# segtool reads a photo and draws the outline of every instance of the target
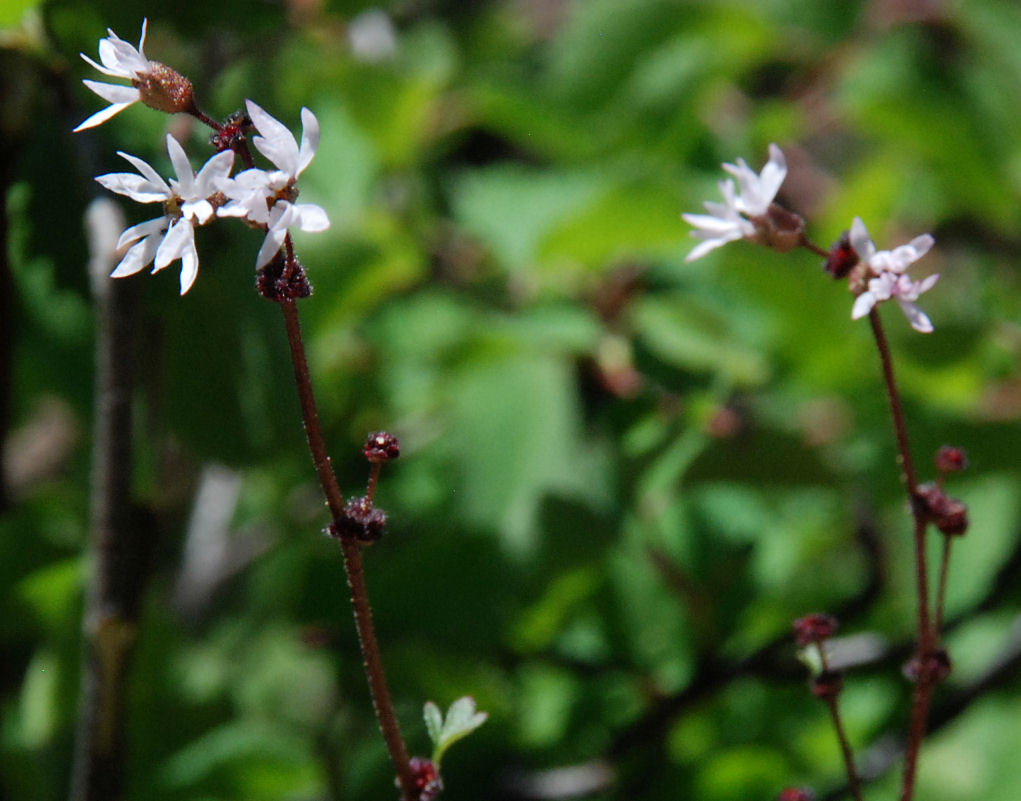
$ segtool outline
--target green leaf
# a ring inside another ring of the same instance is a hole
[[[484,723],[488,716],[487,712],[477,712],[475,700],[468,695],[456,700],[449,708],[445,719],[440,724],[440,713],[438,707],[432,702],[427,702],[424,709],[424,714],[430,737],[434,743],[434,750],[432,760],[438,771],[444,753],[453,743],[465,737]]]

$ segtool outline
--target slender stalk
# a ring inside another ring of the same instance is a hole
[[[839,709],[837,695],[833,694],[823,697],[829,709],[844,762],[850,790],[854,801],[862,801],[861,782],[856,768],[852,749],[843,724]],[[819,642],[816,645],[823,671],[828,673],[830,669],[823,642]]]
[[[403,801],[415,801],[417,793],[405,743],[402,737],[386,682],[379,646],[375,634],[362,563],[361,546],[352,538],[341,538],[341,544],[354,614],[366,674],[377,719],[399,782]],[[318,416],[307,363],[296,304],[289,299],[279,303],[283,314],[306,433],[314,465],[333,521],[338,524],[343,513],[344,503],[327,451]]]
[[[911,716],[904,760],[904,770],[900,800],[909,801],[913,798],[919,753],[924,738],[932,693],[936,680],[932,662],[936,649],[936,631],[930,622],[928,572],[925,539],[927,524],[921,512],[917,498],[917,479],[910,450],[902,406],[894,375],[889,348],[877,309],[873,308],[868,315],[882,364],[882,370],[892,415],[898,452],[898,458],[907,492],[914,524],[914,542],[918,616],[917,677],[911,705]]]
[[[950,535],[944,535],[944,539],[940,565],[936,605],[936,612],[935,631],[938,633],[942,632],[944,619],[945,609],[946,590],[953,537]]]
[[[839,711],[837,698],[833,696],[825,699],[829,709],[842,754],[852,797],[857,801],[862,801],[861,783],[854,762],[853,754]]]

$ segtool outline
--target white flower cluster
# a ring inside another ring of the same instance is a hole
[[[217,217],[239,217],[267,231],[255,263],[258,269],[269,263],[279,252],[292,226],[311,233],[326,230],[331,225],[325,211],[318,205],[296,203],[298,176],[307,168],[318,148],[320,132],[317,117],[305,107],[300,111],[303,127],[300,147],[291,131],[249,99],[246,103],[249,119],[259,135],[252,139],[255,148],[277,168],[271,171],[251,167],[231,177],[235,159],[234,151],[226,150],[213,156],[195,174],[182,146],[171,134],[166,135],[167,150],[177,177],[165,181],[146,161],[123,152],[119,152],[139,173],[110,173],[96,178],[103,187],[141,203],[162,202],[163,215],[124,230],[118,243],[118,250],[127,249],[111,276],[122,277],[135,274],[151,263],[155,273],[180,258],[182,264],[179,287],[182,295],[191,288],[197,275],[198,259],[193,230]],[[100,55],[104,68],[84,56],[89,63],[107,74],[128,78],[136,85],[151,64],[142,53],[146,27],[144,23],[138,51],[112,33],[100,42]],[[114,104],[83,122],[75,131],[98,125],[138,99],[138,89],[85,81],[88,87]]]
[[[719,183],[724,202],[704,202],[708,214],[682,214],[683,219],[695,228],[691,236],[703,240],[687,256],[687,261],[692,261],[729,242],[740,239],[755,239],[759,233],[752,219],[766,215],[786,175],[786,161],[780,148],[771,143],[769,160],[759,175],[740,158],[737,165],[723,164],[723,169],[737,179],[739,193],[731,179]],[[931,275],[919,281],[912,281],[906,274],[907,268],[925,254],[934,244],[933,236],[925,234],[891,251],[877,251],[861,219],[856,216],[850,229],[849,240],[868,286],[858,293],[852,309],[852,319],[858,319],[868,314],[879,303],[895,297],[914,329],[927,334],[933,330],[930,320],[913,302],[937,282],[939,275]]]

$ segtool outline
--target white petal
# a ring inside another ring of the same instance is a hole
[[[935,242],[934,238],[928,234],[924,234],[913,239],[909,245],[915,252],[914,261],[925,255],[933,246]]]
[[[93,92],[101,97],[105,100],[111,103],[130,103],[139,100],[139,90],[132,86],[126,86],[95,81],[84,79],[82,82]]]
[[[856,298],[855,302],[852,309],[852,320],[856,320],[867,315],[872,309],[876,305],[877,299],[871,292],[864,292]]]
[[[708,239],[702,242],[693,249],[685,258],[685,262],[691,262],[705,255],[713,250],[722,246],[733,240],[730,238],[724,238],[720,238]]]
[[[769,144],[770,159],[763,169],[759,180],[762,199],[767,205],[773,201],[787,174],[787,167],[785,157],[780,148],[775,144]]]
[[[320,206],[313,204],[297,204],[295,207],[298,217],[297,222],[302,231],[311,232],[320,232],[326,230],[330,227],[330,222],[326,213]]]
[[[720,233],[735,230],[740,231],[740,225],[739,221],[731,219],[722,219],[716,216],[693,214],[682,214],[682,219],[690,225],[703,231],[714,233]]]
[[[123,231],[119,238],[116,246],[118,250],[135,241],[144,237],[148,237],[155,234],[160,234],[166,229],[170,222],[169,217],[163,216],[130,227]]]
[[[196,190],[199,196],[207,197],[220,190],[219,185],[221,181],[226,180],[233,166],[235,153],[231,150],[227,150],[212,156],[200,169],[195,179]]]
[[[166,138],[167,150],[176,174],[179,185],[177,195],[183,199],[192,200],[194,191],[194,173],[182,146],[169,132]]]
[[[98,126],[132,104],[134,101],[123,103],[116,103],[92,115],[74,128],[72,132],[79,132],[89,128]]]
[[[850,244],[857,254],[860,260],[866,261],[872,257],[875,253],[875,247],[862,220],[856,216],[852,224],[849,236]]]
[[[298,158],[297,169],[295,176],[299,174],[308,166],[318,149],[320,137],[320,128],[316,115],[304,106],[301,110],[301,118],[303,127],[301,144]]]
[[[270,228],[257,256],[256,269],[260,268],[270,262],[279,251],[283,243],[287,233],[286,228],[282,228],[276,229]]]
[[[162,186],[166,192],[167,200],[171,195],[170,188],[160,175],[146,162],[142,159],[118,150],[119,155],[133,165],[139,172],[142,175],[154,184],[158,186]]]
[[[168,190],[155,185],[150,181],[138,175],[127,173],[113,173],[98,176],[95,180],[110,191],[127,196],[140,203],[147,203],[167,200],[169,196]]]
[[[939,274],[935,274],[928,276],[915,284],[915,290],[919,296],[930,289],[939,279]]]
[[[191,247],[185,250],[181,255],[182,264],[180,276],[180,294],[183,296],[192,286],[197,276],[198,266],[198,254],[192,241]]]
[[[922,333],[931,333],[934,329],[930,320],[927,316],[918,306],[911,302],[903,299],[898,299],[900,306],[914,329]]]
[[[183,218],[179,218],[172,225],[165,236],[156,253],[153,272],[159,271],[175,260],[182,257],[183,253],[190,248],[194,250],[194,232],[191,223]]]
[[[214,216],[214,209],[211,203],[204,199],[193,202],[186,202],[181,205],[181,214],[188,219],[201,225],[205,224],[210,218]]]
[[[254,125],[261,136],[253,137],[253,143],[258,150],[281,170],[293,178],[297,175],[299,159],[299,149],[295,138],[287,128],[251,100],[246,100],[247,111]]]
[[[100,64],[99,64],[83,53],[79,53],[80,57],[98,71],[111,77],[130,78],[131,76],[125,74],[123,70],[119,69],[110,69]]]
[[[131,275],[136,273],[152,262],[160,240],[158,236],[153,235],[136,242],[128,251],[112,273],[110,277],[119,278]]]

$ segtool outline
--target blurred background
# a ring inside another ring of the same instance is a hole
[[[401,437],[403,458],[385,467],[377,499],[391,517],[386,537],[364,553],[392,693],[412,752],[428,755],[421,705],[472,694],[491,719],[445,758],[446,799],[771,799],[786,785],[813,785],[822,797],[843,798],[841,761],[825,707],[811,696],[789,632],[792,619],[817,610],[842,617],[846,725],[875,797],[894,798],[910,688],[900,675],[915,627],[909,525],[874,344],[865,321],[850,321],[851,295],[806,250],[784,255],[739,242],[685,264],[693,240],[679,215],[718,198],[719,163],[742,156],[758,171],[776,141],[791,166],[779,200],[807,218],[809,237],[826,248],[860,215],[881,249],[930,231],[938,244],[912,271],[942,277],[921,303],[937,330],[916,334],[893,303],[883,308],[921,477],[932,478],[931,455],[944,442],[965,446],[973,466],[948,488],[970,504],[972,530],[955,547],[949,587],[947,643],[956,669],[937,693],[918,797],[927,801],[1015,801],[1021,794],[1019,695],[1021,292],[1017,263],[1021,217],[1021,8],[1007,0],[681,2],[677,0],[415,0],[376,4],[335,0],[177,2],[7,0],[0,11],[0,234],[0,440],[0,796],[21,801],[67,798],[78,709],[89,532],[97,321],[87,272],[86,204],[103,193],[92,177],[125,168],[118,149],[145,158],[166,176],[165,132],[174,131],[198,167],[211,153],[202,126],[136,104],[102,126],[73,136],[70,129],[106,103],[81,86],[108,26],[133,45],[147,16],[146,54],[191,77],[202,110],[221,120],[251,98],[298,133],[300,107],[313,109],[323,129],[320,151],[301,179],[302,197],[327,209],[331,230],[295,241],[316,293],[300,305],[325,432],[346,494],[361,494],[368,471],[360,453],[367,432],[384,427]],[[127,685],[127,798],[149,801],[350,801],[396,797],[363,678],[339,547],[320,532],[328,522],[307,452],[279,312],[252,291],[260,234],[226,221],[197,231],[201,265],[194,289],[178,297],[178,266],[128,279],[136,316],[124,348],[135,367],[130,492],[150,561],[138,574],[140,611]],[[128,224],[151,218],[153,210],[115,198]]]

